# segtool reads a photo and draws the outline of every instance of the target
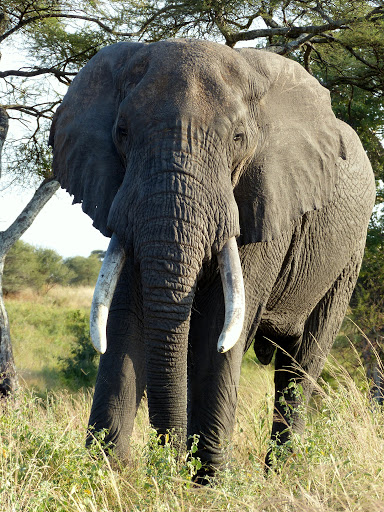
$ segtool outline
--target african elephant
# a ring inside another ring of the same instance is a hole
[[[193,40],[171,40],[154,43],[119,43],[103,49],[78,73],[53,119],[50,141],[54,151],[53,173],[104,235],[113,237],[96,288],[91,318],[94,343],[102,353],[89,423],[97,431],[105,428],[118,456],[125,459],[137,409],[146,387],[150,422],[161,435],[173,429],[182,441],[190,434],[199,434],[198,454],[210,475],[226,460],[222,447],[233,431],[242,356],[254,340],[255,353],[263,364],[269,364],[275,349],[275,411],[271,437],[283,444],[289,437],[288,421],[295,432],[304,429],[301,415],[289,419],[279,399],[283,394],[294,405],[310,396],[346,310],[359,272],[365,241],[367,224],[374,204],[375,184],[370,164],[355,131],[334,117],[328,91],[297,63],[272,53],[254,49],[233,49],[217,43]],[[303,388],[302,398],[286,389],[293,377]]]

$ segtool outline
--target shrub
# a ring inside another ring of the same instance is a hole
[[[78,256],[66,259],[64,263],[67,269],[71,272],[72,276],[70,280],[68,284],[77,286],[81,285],[90,286],[94,286],[97,280],[98,275],[101,267],[101,261],[97,254],[92,253],[88,258]]]
[[[56,284],[66,285],[71,276],[71,270],[64,265],[61,256],[53,250],[47,249],[36,248],[29,244],[18,240],[6,255],[3,282],[3,290],[6,295],[13,293],[17,293],[27,288],[31,288],[36,291],[40,291],[44,288],[46,292]]]
[[[61,373],[66,385],[73,389],[79,389],[85,387],[90,387],[94,385],[96,377],[98,364],[98,355],[91,343],[90,337],[88,316],[79,310],[76,310],[68,315],[67,325],[75,340],[72,348],[70,352],[70,356],[66,358],[60,358],[61,364]]]

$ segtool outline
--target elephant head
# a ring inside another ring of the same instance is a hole
[[[173,40],[150,44],[120,43],[103,49],[78,74],[54,117],[50,141],[54,151],[54,173],[60,182],[93,220],[95,227],[112,240],[95,296],[92,316],[101,331],[105,329],[109,303],[126,254],[131,254],[140,271],[142,290],[143,334],[146,346],[148,400],[152,424],[159,430],[185,428],[187,393],[187,352],[190,315],[197,281],[204,263],[216,255],[222,268],[227,316],[219,347],[220,351],[228,350],[241,334],[244,311],[244,296],[237,245],[267,241],[277,237],[305,212],[322,207],[331,200],[337,178],[335,162],[341,151],[334,115],[329,106],[328,92],[296,63],[270,53],[249,49],[235,50],[212,42]],[[95,335],[99,350],[105,350],[104,333]]]

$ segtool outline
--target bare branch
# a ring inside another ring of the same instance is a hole
[[[61,103],[59,100],[54,102],[50,103],[39,104],[32,106],[17,104],[10,104],[3,107],[7,110],[14,110],[33,116],[37,118],[42,118],[51,119],[53,112],[54,107]],[[44,105],[48,105],[47,108],[41,110],[37,108]],[[50,113],[50,116],[45,114]]]
[[[265,49],[274,53],[281,55],[287,55],[309,41],[313,38],[313,34],[303,34],[294,40],[289,42],[284,45],[271,45],[266,47]]]
[[[40,211],[59,188],[60,186],[58,182],[54,180],[44,181],[36,191],[33,197],[17,218],[8,229],[0,233],[0,256],[5,255],[13,245],[31,225]]]
[[[313,36],[331,30],[348,28],[349,20],[341,20],[322,25],[279,27],[272,28],[258,29],[232,35],[236,42],[255,39],[263,37],[278,36],[284,36],[290,38],[297,38],[304,34]]]
[[[6,111],[4,108],[0,107],[0,177],[1,175],[1,163],[2,149],[7,135],[9,123],[9,119]]]
[[[5,78],[10,76],[29,77],[33,77],[45,74],[52,74],[58,78],[64,78],[68,76],[75,76],[78,72],[72,72],[62,71],[56,68],[36,68],[31,68],[31,71],[25,71],[21,69],[19,70],[8,70],[0,73],[0,78]]]

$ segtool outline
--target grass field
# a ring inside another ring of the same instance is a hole
[[[88,315],[92,299],[93,289],[89,287],[68,288],[57,287],[52,289],[46,294],[40,295],[32,291],[26,291],[14,297],[10,297],[5,300],[9,317],[14,355],[21,382],[29,388],[34,387],[37,391],[58,390],[62,387],[59,376],[59,358],[68,356],[73,338],[69,325],[74,312],[78,310]]]
[[[129,511],[279,511],[301,512],[349,511],[384,512],[384,411],[369,400],[368,386],[362,369],[355,371],[361,377],[352,379],[342,366],[331,360],[328,364],[328,374],[332,375],[333,386],[322,383],[310,405],[307,428],[304,437],[294,439],[292,451],[266,478],[263,463],[267,449],[272,410],[273,389],[271,368],[259,366],[250,356],[244,360],[235,433],[229,448],[229,466],[216,480],[211,488],[194,488],[189,481],[195,465],[182,461],[177,462],[170,446],[158,447],[155,434],[149,428],[145,403],[140,409],[134,430],[130,463],[122,468],[104,457],[97,442],[91,452],[84,449],[84,437],[91,400],[91,392],[70,393],[60,387],[57,357],[66,355],[72,341],[64,326],[64,320],[73,309],[87,310],[91,295],[84,289],[77,298],[68,299],[60,290],[43,297],[26,297],[7,300],[15,348],[16,365],[22,369],[24,386],[13,399],[1,404],[0,435],[0,510],[5,512],[88,511],[92,512]],[[31,391],[31,386],[36,388],[38,393]]]

